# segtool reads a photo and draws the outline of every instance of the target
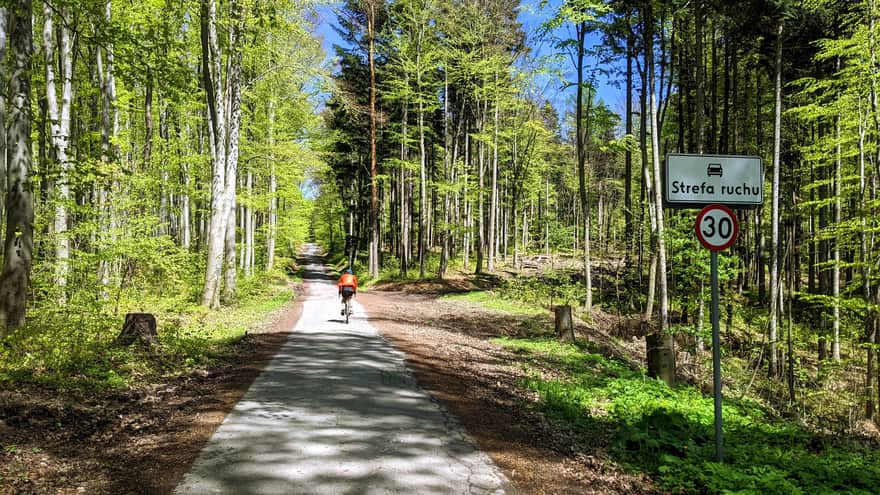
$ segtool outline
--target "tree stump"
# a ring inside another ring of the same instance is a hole
[[[576,341],[573,329],[573,325],[571,307],[570,305],[562,305],[554,307],[555,319],[555,328],[557,337],[561,340],[566,340],[572,342]]]
[[[116,344],[124,346],[129,346],[135,343],[144,347],[150,347],[158,343],[157,327],[157,323],[154,315],[149,313],[128,313],[126,315],[122,330],[116,339]]]
[[[646,336],[647,357],[649,375],[655,378],[659,378],[670,385],[675,383],[675,369],[674,340],[670,334],[662,335],[658,333],[654,333]]]

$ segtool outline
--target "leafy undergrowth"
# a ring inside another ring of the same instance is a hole
[[[522,385],[541,396],[540,406],[554,421],[590,442],[604,438],[619,461],[633,469],[652,473],[662,487],[674,493],[835,494],[876,494],[880,483],[880,450],[838,437],[821,436],[792,421],[772,417],[771,413],[757,403],[725,399],[723,409],[725,445],[723,463],[715,462],[714,419],[713,400],[691,386],[671,387],[631,369],[622,363],[590,351],[588,347],[563,344],[551,339],[496,339],[498,343],[514,351],[529,377]]]
[[[250,329],[264,320],[267,315],[285,305],[293,296],[289,278],[278,272],[243,279],[239,282],[237,303],[214,312],[193,302],[196,298],[185,292],[162,296],[155,293],[132,292],[120,297],[118,309],[110,304],[72,311],[56,307],[36,308],[30,312],[28,322],[0,345],[0,383],[41,385],[56,389],[102,390],[129,386],[136,383],[148,383],[157,378],[186,374],[196,368],[207,365],[223,354]],[[154,314],[157,321],[159,344],[150,348],[122,347],[114,343],[127,312],[148,312]]]

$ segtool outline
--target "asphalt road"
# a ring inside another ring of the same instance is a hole
[[[306,269],[307,293],[302,314],[291,337],[210,439],[174,494],[292,495],[297,494],[503,494],[507,481],[488,456],[478,450],[454,418],[423,392],[405,366],[403,357],[370,324],[361,306],[355,302],[351,322],[347,326],[342,319],[334,280],[316,256],[309,256]]]

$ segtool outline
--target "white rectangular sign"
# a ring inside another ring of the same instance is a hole
[[[669,154],[666,158],[665,170],[664,199],[667,206],[673,208],[683,208],[700,207],[715,203],[736,207],[748,207],[763,204],[763,179],[761,158],[752,156],[684,154]]]

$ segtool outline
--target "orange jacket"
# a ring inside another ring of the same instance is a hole
[[[350,286],[357,290],[357,278],[354,274],[344,273],[340,278],[337,285],[339,289],[345,286]]]

